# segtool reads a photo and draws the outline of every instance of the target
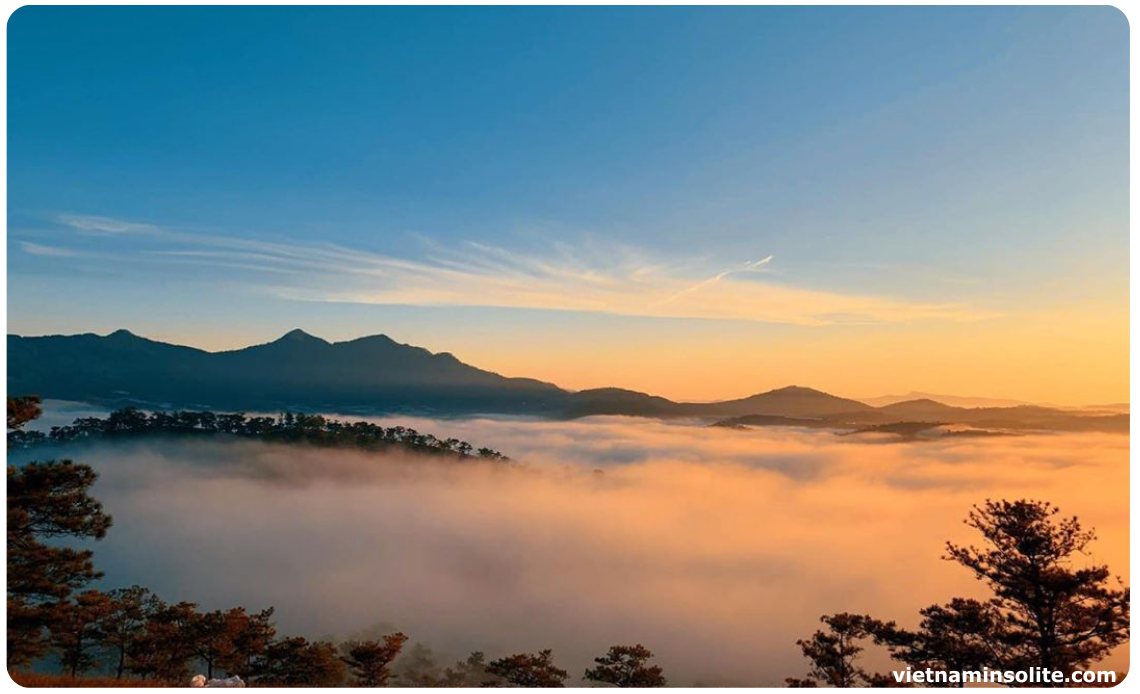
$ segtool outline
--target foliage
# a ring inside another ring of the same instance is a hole
[[[8,666],[26,665],[46,652],[45,630],[58,612],[57,605],[100,575],[93,567],[91,551],[47,544],[46,540],[65,538],[102,539],[112,520],[88,493],[97,476],[91,468],[66,460],[29,463],[21,467],[9,467],[7,473],[7,550]]]
[[[146,624],[130,655],[129,670],[145,679],[149,678],[170,681],[185,681],[189,674],[189,661],[197,655],[197,645],[194,638],[193,626],[198,616],[195,604],[184,601],[169,605],[156,596],[152,596],[146,603]]]
[[[864,649],[862,642],[893,626],[864,615],[842,613],[824,617],[820,620],[827,626],[826,630],[817,630],[810,639],[796,641],[798,646],[810,663],[807,679],[788,678],[785,683],[794,687],[813,687],[820,684],[843,688],[873,686],[879,682],[879,678],[855,664],[858,656]]]
[[[513,655],[493,661],[487,667],[487,672],[502,678],[507,684],[519,687],[564,687],[564,682],[568,675],[567,671],[555,666],[552,659],[552,649],[545,649],[536,654],[525,653]]]
[[[591,681],[609,684],[619,687],[665,687],[667,683],[660,666],[646,664],[653,657],[653,653],[639,643],[633,646],[612,646],[605,655],[595,659],[596,667],[586,671],[585,678]]]
[[[256,682],[260,685],[281,687],[296,686],[329,687],[341,686],[345,677],[345,664],[338,655],[338,649],[333,643],[325,641],[309,642],[305,637],[288,637],[268,644]]]
[[[914,632],[864,616],[845,614],[822,617],[829,629],[797,643],[812,665],[807,679],[787,679],[789,686],[849,686],[894,684],[886,676],[867,673],[854,663],[868,638],[887,647],[892,658],[918,669],[949,673],[980,670],[1023,671],[1038,668],[1070,674],[1076,670],[1085,670],[1130,638],[1130,590],[1119,581],[1111,587],[1109,567],[1101,565],[1074,566],[1076,556],[1086,556],[1096,533],[1083,529],[1077,518],[1058,518],[1059,510],[1050,504],[1033,500],[987,501],[970,512],[965,523],[980,533],[985,543],[980,547],[947,543],[947,559],[965,567],[994,592],[988,601],[960,598],[922,609],[920,626]]]
[[[399,654],[408,637],[401,632],[385,635],[382,639],[350,642],[342,646],[346,655],[343,659],[358,684],[365,687],[377,687],[386,686],[391,675],[390,664]]]
[[[27,423],[39,417],[42,413],[40,396],[33,396],[7,397],[7,431],[18,431]]]
[[[276,636],[276,628],[272,621],[274,611],[272,607],[250,615],[243,607],[235,607],[225,612],[227,643],[217,659],[217,663],[227,674],[240,676],[244,681],[252,681],[259,671],[260,660]]]
[[[1011,662],[1006,646],[1009,640],[1002,614],[993,603],[955,597],[947,605],[932,605],[919,611],[922,618],[918,630],[912,632],[901,629],[886,630],[880,633],[880,640],[887,645],[895,659],[917,669],[941,671],[973,671],[997,663]]]
[[[227,618],[226,614],[218,609],[210,612],[194,615],[189,622],[190,637],[193,644],[194,655],[206,666],[206,678],[213,678],[215,673],[215,666],[220,658],[224,658],[226,654],[232,649],[232,635],[230,630],[233,625]]]
[[[126,672],[128,654],[134,651],[146,627],[146,606],[151,597],[150,590],[139,586],[111,590],[107,594],[110,604],[106,613],[102,616],[100,628],[103,645],[114,653],[115,678],[120,681]]]
[[[100,664],[98,652],[103,642],[102,622],[112,610],[110,597],[96,590],[87,590],[75,596],[74,602],[59,602],[52,607],[49,625],[51,643],[58,653],[62,664],[73,678]]]
[[[8,431],[9,448],[30,448],[45,444],[61,444],[107,438],[122,438],[153,435],[180,436],[230,436],[264,441],[332,447],[348,447],[376,451],[399,450],[438,455],[505,461],[510,459],[491,448],[475,448],[467,442],[452,438],[443,439],[403,426],[385,427],[365,421],[345,422],[316,415],[286,412],[279,416],[248,416],[243,413],[217,413],[206,411],[146,412],[128,407],[111,413],[105,418],[90,417],[76,419],[71,425],[55,427],[48,433],[15,429]]]
[[[947,543],[948,558],[971,570],[978,579],[986,583],[995,593],[993,604],[1002,619],[1002,639],[1009,651],[1003,664],[1008,670],[1036,666],[1070,673],[1100,659],[1129,638],[1130,597],[1128,587],[1109,588],[1110,571],[1107,566],[1094,564],[1083,568],[1072,567],[1073,555],[1088,556],[1087,547],[1095,538],[1095,532],[1083,529],[1077,518],[1057,519],[1059,509],[1045,502],[1024,500],[988,502],[972,511],[965,523],[981,533],[987,544],[981,548]]]

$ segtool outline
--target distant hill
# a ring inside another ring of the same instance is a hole
[[[956,407],[930,399],[917,399],[894,403],[878,408],[880,412],[892,418],[896,417],[902,420],[931,421],[938,421],[955,418],[964,408]]]
[[[965,424],[978,429],[1009,430],[1128,431],[1129,415],[1027,406],[960,407],[930,398],[912,398],[879,407],[801,386],[790,386],[735,400],[705,403],[676,402],[659,396],[618,388],[603,388],[572,392],[535,379],[508,377],[465,364],[449,353],[435,353],[379,335],[332,343],[296,329],[272,342],[231,351],[213,352],[146,339],[123,329],[104,336],[91,334],[36,337],[8,336],[8,393],[119,406],[133,405],[151,409],[384,413],[400,412],[441,415],[486,414],[522,414],[553,418],[617,415],[663,418],[699,418],[729,426],[793,426],[855,429],[903,423]]]
[[[634,391],[612,388],[588,390],[575,393],[565,414],[573,417],[608,414],[618,414],[657,417],[727,417],[745,415],[767,415],[796,418],[821,418],[842,413],[865,412],[874,409],[863,403],[831,395],[814,389],[796,386],[789,386],[741,399],[708,403],[679,403],[660,397]]]
[[[969,432],[952,431],[954,436],[993,434],[1007,432],[1060,431],[1115,433],[1129,433],[1130,416],[1126,414],[1108,413],[1092,413],[1031,406],[971,408],[954,407],[929,400],[916,400],[860,411],[823,416],[810,424],[766,416],[746,415],[719,420],[716,425],[735,428],[758,426],[806,426],[849,430],[853,433],[891,433],[912,437],[919,432],[946,425],[963,425],[970,428]]]
[[[1109,403],[1111,404],[1088,405],[1077,408],[1089,412],[1101,412],[1130,413],[1130,403]]]
[[[875,407],[882,407],[907,401],[924,400],[930,400],[951,406],[968,408],[979,407],[1009,407],[1033,404],[1026,401],[996,398],[960,396],[912,391],[904,395],[888,395],[865,398],[859,398],[860,401]]]

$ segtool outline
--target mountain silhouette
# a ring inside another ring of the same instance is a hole
[[[384,334],[333,343],[296,328],[274,341],[231,351],[213,352],[151,340],[121,329],[102,337],[94,334],[34,337],[8,336],[8,393],[119,406],[255,411],[279,410],[376,413],[473,414],[522,414],[551,418],[617,415],[664,418],[703,418],[727,426],[784,426],[864,428],[900,423],[961,424],[982,428],[1022,430],[1128,431],[1128,414],[1097,415],[1035,406],[959,408],[924,397],[877,407],[802,386],[789,386],[735,400],[705,403],[687,403],[626,389],[602,388],[573,392],[536,379],[508,377],[463,363],[449,352],[437,353],[395,341]]]
[[[296,329],[273,342],[217,353],[154,341],[120,330],[105,336],[92,335],[32,337],[8,336],[9,393],[37,393],[44,397],[107,403],[130,403],[169,407],[206,407],[230,409],[358,409],[374,411],[503,412],[546,412],[561,404],[568,394],[554,385],[532,379],[509,378],[467,365],[446,353],[435,354],[422,348],[400,344],[382,334],[334,344]]]

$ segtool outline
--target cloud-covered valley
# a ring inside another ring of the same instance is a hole
[[[107,538],[95,547],[107,586],[143,583],[168,599],[188,599],[209,607],[274,605],[282,632],[342,637],[379,625],[401,629],[436,652],[444,664],[476,648],[491,656],[550,647],[576,683],[588,661],[611,644],[641,642],[656,652],[673,684],[776,684],[805,670],[794,641],[811,633],[824,613],[855,610],[913,625],[918,608],[956,596],[984,594],[966,571],[940,559],[945,540],[974,540],[961,522],[971,505],[989,498],[1046,498],[1100,531],[1093,558],[1128,579],[1128,436],[1054,435],[899,444],[856,442],[827,433],[777,429],[738,431],[624,418],[602,418],[566,423],[496,420],[431,420],[402,418],[397,423],[503,450],[518,464],[456,463],[244,442],[147,442],[75,448],[66,452],[102,473],[94,491],[116,520]]]

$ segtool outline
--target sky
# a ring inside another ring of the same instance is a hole
[[[795,383],[857,398],[913,390],[1069,404],[1117,403],[1128,399],[1128,24],[1114,8],[126,8],[24,7],[8,23],[8,331],[26,335],[130,330],[150,337],[217,350],[267,341],[297,326],[333,341],[380,332],[502,373],[540,378],[571,388],[621,386],[689,400],[737,397]]]

